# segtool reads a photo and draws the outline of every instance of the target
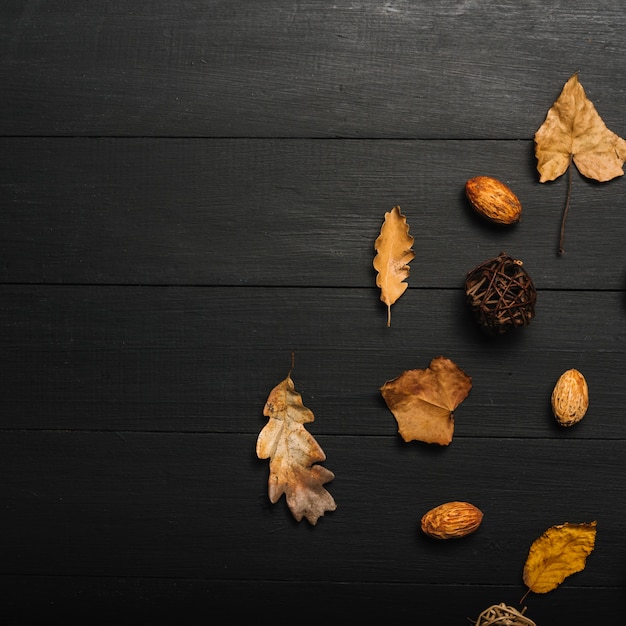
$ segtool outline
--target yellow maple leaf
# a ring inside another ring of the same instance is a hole
[[[382,290],[380,298],[388,307],[387,326],[390,327],[391,317],[391,307],[405,291],[409,285],[404,281],[409,277],[410,269],[409,264],[415,255],[412,249],[414,238],[410,235],[406,217],[402,214],[399,206],[395,206],[390,213],[386,211],[379,235],[375,242],[376,255],[373,262],[374,267],[377,271],[376,285]]]
[[[587,556],[593,551],[595,545],[596,531],[596,521],[588,523],[575,524],[569,523],[553,526],[547,530],[537,539],[532,543],[523,571],[523,580],[529,591],[537,593],[546,593],[554,589],[563,582],[565,578],[585,568]]]
[[[310,433],[305,429],[304,424],[314,422],[314,413],[304,406],[300,395],[296,390],[290,375],[285,379],[272,390],[266,402],[263,413],[269,420],[258,436],[256,447],[257,456],[261,459],[270,459],[270,472],[268,482],[269,499],[274,505],[284,493],[288,507],[298,522],[304,517],[313,525],[328,511],[336,510],[336,504],[332,495],[322,486],[334,479],[334,474],[317,463],[326,459],[325,453]]]

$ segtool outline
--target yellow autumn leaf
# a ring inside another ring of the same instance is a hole
[[[404,281],[409,277],[410,269],[409,264],[415,255],[412,249],[414,238],[410,235],[406,217],[402,214],[399,206],[395,206],[390,213],[386,211],[380,233],[375,243],[376,255],[373,262],[374,267],[377,271],[376,285],[382,290],[380,298],[387,306],[387,324],[389,328],[391,321],[391,307],[405,291],[409,285]]]
[[[531,546],[523,571],[523,581],[530,591],[537,593],[545,593],[554,589],[563,582],[565,578],[585,568],[587,556],[593,551],[595,545],[596,531],[596,521],[577,524],[569,523],[554,526],[545,531]]]
[[[322,486],[334,479],[334,474],[317,463],[326,459],[325,452],[303,425],[314,421],[314,413],[304,406],[300,395],[296,390],[292,379],[289,375],[272,390],[266,402],[263,413],[269,420],[258,436],[256,447],[257,456],[261,459],[270,459],[270,472],[268,482],[269,499],[274,504],[285,494],[288,507],[298,522],[304,517],[313,525],[328,511],[336,510],[336,504],[332,495]]]

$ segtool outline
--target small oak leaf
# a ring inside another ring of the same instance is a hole
[[[382,386],[381,393],[388,407],[393,414],[398,424],[398,432],[406,442],[415,440],[442,445],[447,445],[452,441],[454,428],[454,411],[468,395],[472,386],[471,378],[449,359],[439,355],[432,360],[428,368],[409,370]]]
[[[415,255],[412,249],[414,238],[410,235],[406,217],[402,214],[399,206],[395,206],[391,212],[386,212],[379,236],[375,242],[376,255],[373,262],[373,266],[377,271],[376,284],[381,290],[380,300],[387,305],[387,324],[389,328],[391,321],[391,307],[405,291],[409,285],[404,281],[409,277],[410,271],[409,263]]]
[[[328,511],[335,511],[336,505],[332,495],[322,486],[334,479],[334,474],[317,463],[326,459],[325,453],[310,433],[305,429],[304,424],[314,422],[314,413],[304,406],[300,394],[296,391],[290,375],[285,379],[272,390],[265,405],[263,415],[270,418],[258,437],[256,447],[257,456],[261,459],[270,459],[270,472],[268,482],[269,499],[274,505],[284,493],[288,507],[298,522],[304,517],[313,525]]]
[[[532,543],[523,571],[523,581],[530,591],[537,593],[546,593],[556,588],[569,576],[584,569],[586,564],[586,558],[594,550],[596,534],[596,521],[589,523],[574,524],[569,523],[553,526],[547,530],[537,539]]]

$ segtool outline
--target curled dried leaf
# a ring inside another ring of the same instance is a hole
[[[381,389],[381,393],[388,407],[393,414],[398,424],[398,432],[405,441],[419,440],[428,443],[436,443],[440,445],[448,445],[452,440],[454,428],[454,416],[453,412],[468,395],[472,385],[471,378],[447,357],[439,356],[432,360],[428,368],[405,371],[398,377],[385,383]]]

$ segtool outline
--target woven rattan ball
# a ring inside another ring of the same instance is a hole
[[[522,262],[514,259],[503,252],[496,257],[483,262],[468,273],[465,282],[465,289],[468,302],[478,323],[485,329],[496,334],[502,334],[514,328],[526,326],[535,315],[535,306],[537,294],[532,280],[524,268]]]
[[[520,612],[514,608],[503,603],[489,607],[484,611],[480,615],[474,626],[536,626],[535,622],[523,615],[524,611]]]

